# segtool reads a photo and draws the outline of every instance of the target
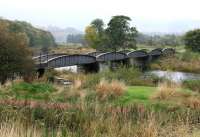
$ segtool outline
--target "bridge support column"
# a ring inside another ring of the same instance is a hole
[[[99,69],[100,73],[101,71],[110,70],[115,70],[121,67],[128,66],[129,64],[128,65],[128,60],[120,60],[116,61],[111,61],[103,62],[99,62]]]
[[[144,57],[140,58],[130,58],[129,61],[131,66],[136,67],[142,70],[146,69],[148,65],[148,61],[149,63],[148,58],[149,57]]]

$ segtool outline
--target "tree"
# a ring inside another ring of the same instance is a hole
[[[104,23],[102,19],[96,19],[91,22],[91,26],[93,26],[96,30],[99,35],[102,35],[104,30]]]
[[[100,19],[95,19],[95,21],[94,19],[88,27],[86,27],[85,32],[85,40],[87,41],[88,45],[95,49],[100,50],[106,50],[105,47],[107,41],[106,38],[104,27],[104,22]]]
[[[99,45],[100,41],[98,34],[96,30],[93,26],[88,26],[87,28],[86,26],[85,33],[85,38],[89,46],[90,46],[95,49],[97,49]]]
[[[200,52],[200,29],[196,29],[196,30],[189,31],[185,34],[184,39],[186,47],[186,49],[188,49],[192,51],[199,52]]]
[[[25,78],[31,74],[33,69],[33,62],[31,56],[31,52],[28,48],[28,40],[25,34],[24,33],[20,33],[10,32],[8,28],[8,24],[1,22],[0,25],[0,70],[0,83],[3,84],[4,84],[7,79],[11,79],[15,77],[16,76],[22,76]]]
[[[136,46],[136,41],[137,31],[135,27],[130,27],[129,21],[131,21],[131,19],[129,17],[121,15],[122,16],[116,16],[112,17],[112,18],[108,24],[108,28],[106,29],[106,33],[109,38],[109,47],[113,50],[117,50],[121,48],[125,49],[126,48],[135,48]]]

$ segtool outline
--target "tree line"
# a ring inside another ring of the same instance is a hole
[[[0,19],[0,24],[7,24],[7,28],[10,32],[14,32],[18,33],[20,32],[25,34],[28,40],[28,45],[29,47],[38,48],[48,47],[52,47],[56,45],[54,38],[50,32],[39,29],[34,27],[30,24],[26,22],[22,21],[12,21],[4,19]]]
[[[107,25],[107,27],[105,27],[105,25],[102,19],[96,19],[92,21],[90,25],[86,27],[85,32],[85,38],[87,42],[91,47],[96,49],[99,50],[107,51],[108,50],[115,50],[126,49],[130,48],[135,49],[136,47],[136,37],[138,32],[134,26],[130,26],[130,24],[131,18],[121,15],[119,16],[113,16]]]
[[[183,46],[184,44],[184,42],[183,35],[168,34],[160,35],[151,35],[139,33],[136,39],[137,43],[140,44],[150,46],[173,46],[171,47],[179,46]]]
[[[97,19],[93,20],[86,28],[85,31],[85,39],[88,45],[93,48],[97,50],[104,51],[114,50],[115,51],[125,49],[135,49],[137,48],[137,44],[142,44],[150,46],[171,46],[173,47],[178,46],[182,46],[184,45],[187,50],[190,50],[195,52],[199,52],[200,50],[200,29],[197,29],[189,31],[183,35],[168,34],[164,35],[151,35],[143,34],[137,31],[136,27],[130,25],[131,18],[127,16],[119,15],[121,16],[113,16],[109,22],[108,23],[106,28],[105,25],[102,19]]]

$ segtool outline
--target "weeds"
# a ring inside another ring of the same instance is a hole
[[[104,79],[102,79],[99,84],[96,85],[96,90],[97,94],[103,98],[110,96],[119,96],[123,94],[125,92],[126,88],[125,84],[122,82],[115,80],[113,80],[110,82]]]
[[[166,83],[162,83],[159,85],[158,86],[157,92],[156,92],[150,97],[153,99],[167,100],[168,99],[172,97],[177,96],[178,90],[179,88],[180,90],[180,86],[176,84],[170,83],[164,82]]]

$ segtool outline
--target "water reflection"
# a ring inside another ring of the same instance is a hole
[[[191,73],[179,72],[175,72],[165,71],[155,70],[157,71],[152,71],[146,72],[145,76],[146,75],[150,75],[152,74],[159,77],[160,78],[164,78],[172,81],[175,82],[179,83],[185,80],[195,80],[200,79],[200,74]]]

